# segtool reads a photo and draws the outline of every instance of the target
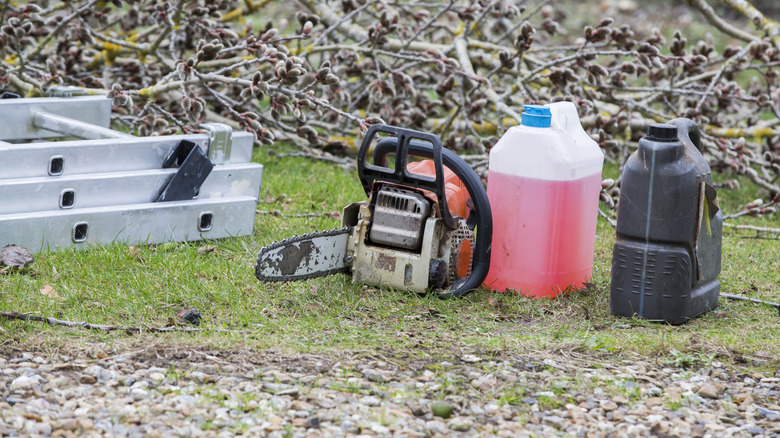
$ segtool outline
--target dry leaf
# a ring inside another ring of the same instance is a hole
[[[40,292],[48,297],[56,299],[59,299],[60,297],[56,291],[52,286],[47,285],[40,289]]]

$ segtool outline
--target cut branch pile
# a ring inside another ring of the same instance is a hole
[[[255,132],[259,143],[270,144],[276,139],[291,140],[303,148],[305,156],[328,156],[325,150],[354,148],[367,126],[383,122],[437,133],[449,148],[481,156],[472,161],[484,172],[486,152],[508,126],[518,123],[522,105],[564,100],[576,102],[584,125],[612,161],[622,164],[649,122],[689,117],[701,125],[705,150],[713,168],[747,176],[763,193],[762,209],[745,208],[745,214],[773,214],[778,200],[780,168],[780,26],[745,0],[719,0],[745,18],[741,23],[728,23],[713,7],[716,0],[687,0],[697,15],[733,41],[724,47],[710,40],[690,41],[679,31],[666,39],[658,30],[645,33],[605,16],[580,29],[567,26],[567,15],[578,11],[558,9],[552,1],[452,0],[441,2],[342,0],[300,0],[296,3],[266,1],[89,1],[20,3],[4,1],[0,14],[0,87],[29,96],[47,95],[55,85],[72,85],[113,98],[117,122],[139,135],[197,131],[204,120],[228,123]],[[601,197],[613,206],[620,182],[606,185]],[[737,182],[727,179],[722,186],[733,187]]]

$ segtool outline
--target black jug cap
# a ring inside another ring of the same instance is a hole
[[[678,129],[675,125],[657,123],[653,123],[648,126],[647,134],[645,138],[652,141],[665,142],[671,142],[678,141]]]

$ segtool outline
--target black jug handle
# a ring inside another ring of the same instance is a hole
[[[686,118],[678,118],[667,122],[670,124],[678,127],[678,138],[685,143],[687,139],[699,152],[702,153],[701,134],[698,125],[693,120]]]

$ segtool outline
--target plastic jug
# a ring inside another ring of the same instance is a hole
[[[702,154],[698,126],[689,119],[676,119],[666,124],[651,124],[645,137],[640,139],[638,149],[629,158],[623,170],[617,217],[617,239],[613,251],[610,293],[610,305],[612,314],[663,321],[673,324],[680,324],[717,306],[719,293],[719,275],[721,262],[722,214],[719,210],[716,191],[712,185],[711,170]]]
[[[602,166],[604,157],[597,143],[591,139],[581,126],[575,104],[568,102],[560,102],[541,106],[526,105],[521,125],[510,128],[489,153],[488,196],[493,214],[493,242],[490,269],[484,283],[487,288],[499,291],[514,291],[530,297],[555,297],[567,291],[582,288],[582,283],[591,280]]]

